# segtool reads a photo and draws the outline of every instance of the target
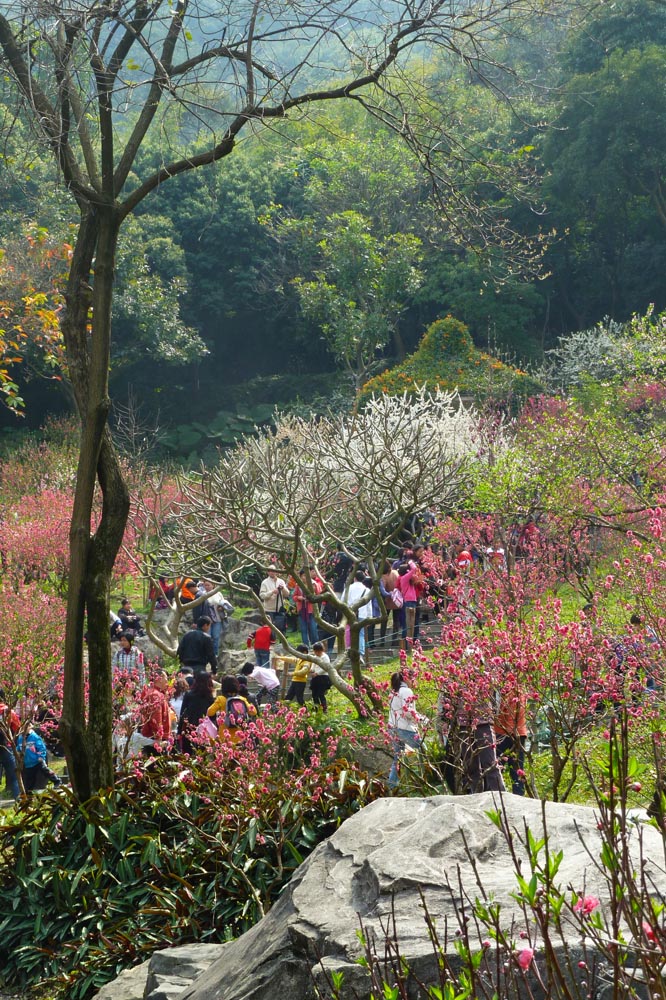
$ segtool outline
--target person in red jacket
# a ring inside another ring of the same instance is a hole
[[[19,787],[16,766],[16,760],[13,750],[13,742],[20,730],[20,720],[14,711],[6,704],[4,691],[0,688],[0,764],[4,770],[6,783],[14,800],[19,797]]]
[[[275,641],[275,636],[270,625],[262,625],[247,637],[247,648],[253,648],[255,653],[255,660],[258,666],[264,666],[269,664],[270,660],[270,650]]]
[[[166,693],[168,689],[168,679],[164,670],[157,670],[153,675],[149,686],[143,689],[141,700],[141,735],[156,741],[167,740],[170,735],[170,718],[168,698]]]

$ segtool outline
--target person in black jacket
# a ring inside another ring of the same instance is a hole
[[[125,597],[121,601],[121,605],[118,610],[117,614],[123,624],[123,630],[131,630],[134,634],[141,635],[145,635],[140,618],[131,605],[129,599]]]
[[[184,693],[177,730],[181,748],[184,752],[191,753],[195,749],[188,736],[195,732],[199,724],[207,715],[208,709],[214,700],[212,675],[204,671],[196,672],[191,689]]]
[[[191,667],[194,673],[205,672],[208,664],[210,663],[213,675],[217,673],[217,662],[214,649],[213,642],[210,636],[211,619],[207,615],[202,615],[197,622],[196,627],[192,627],[180,640],[177,652],[178,657],[182,665]]]

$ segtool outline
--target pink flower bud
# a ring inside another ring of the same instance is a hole
[[[523,971],[527,970],[532,962],[534,955],[534,950],[530,948],[523,948],[518,953],[516,957],[519,966]]]

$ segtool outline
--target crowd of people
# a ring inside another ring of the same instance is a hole
[[[143,654],[135,642],[143,633],[142,620],[125,597],[111,620],[111,634],[117,643],[112,656],[113,679],[118,690],[116,746],[120,755],[155,751],[171,745],[191,754],[202,741],[219,738],[237,742],[245,725],[263,711],[271,711],[281,699],[303,707],[308,688],[316,711],[327,712],[332,651],[350,640],[338,603],[353,608],[360,624],[359,654],[388,643],[407,652],[421,640],[423,615],[461,614],[460,597],[466,581],[491,570],[502,572],[507,567],[503,544],[491,536],[474,546],[460,540],[444,553],[419,541],[406,541],[394,558],[383,565],[375,587],[367,569],[339,545],[326,564],[326,579],[309,566],[286,578],[271,564],[256,590],[267,620],[248,635],[247,646],[253,656],[235,676],[217,677],[220,646],[233,607],[211,581],[182,577],[170,585],[162,579],[156,600],[172,600],[175,592],[183,604],[193,603],[191,624],[178,643],[179,670],[170,678],[161,668],[148,673]],[[387,781],[392,789],[398,786],[400,761],[406,751],[420,749],[425,724],[436,730],[443,751],[443,777],[453,793],[508,788],[516,794],[525,794],[524,758],[528,735],[525,694],[519,690],[503,692],[495,698],[479,689],[475,698],[452,703],[450,696],[439,698],[434,719],[428,722],[418,711],[407,671],[395,672],[390,681],[388,727],[394,754]],[[18,745],[23,755],[23,782],[26,790],[57,779],[47,764],[47,749],[37,727],[25,730]],[[612,647],[613,669],[622,674],[622,663],[647,641],[652,653],[658,641],[632,620],[633,631]],[[5,712],[5,729],[0,725],[0,761],[11,793],[17,788],[16,767],[6,729],[13,724],[7,706],[0,704],[0,716]],[[483,658],[471,635],[479,622],[471,612],[465,617],[471,642],[464,652],[472,677],[483,671]],[[284,655],[275,638],[296,626],[302,638],[294,656]],[[513,558],[521,547],[528,553],[540,529],[530,520],[517,535]],[[338,601],[326,600],[325,589],[330,588]],[[123,711],[132,700],[132,712]]]

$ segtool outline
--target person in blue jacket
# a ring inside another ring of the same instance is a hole
[[[26,792],[45,787],[46,783],[51,782],[57,787],[62,784],[61,779],[47,765],[47,748],[43,739],[31,726],[24,737],[20,735],[17,742],[17,750],[23,753],[23,765],[22,774],[24,787]]]

